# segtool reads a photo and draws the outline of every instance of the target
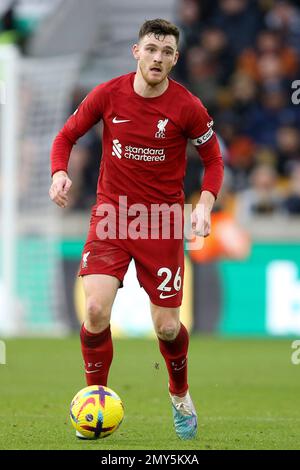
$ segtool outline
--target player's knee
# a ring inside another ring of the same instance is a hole
[[[161,339],[167,341],[174,341],[178,333],[178,327],[177,323],[173,322],[169,322],[171,323],[163,323],[157,327],[157,336]]]
[[[107,308],[106,309],[102,303],[98,300],[94,298],[91,298],[87,300],[87,306],[86,313],[87,319],[90,325],[94,328],[100,328],[106,325],[106,323],[109,324],[110,314],[110,313]]]

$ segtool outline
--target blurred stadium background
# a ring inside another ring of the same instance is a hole
[[[0,270],[0,336],[37,335],[65,335],[78,330],[83,309],[82,291],[76,275],[89,221],[89,211],[94,201],[101,151],[101,126],[97,126],[81,139],[73,150],[70,162],[70,173],[73,183],[68,210],[61,211],[49,201],[48,190],[50,182],[49,155],[52,140],[63,123],[91,88],[101,82],[136,69],[129,47],[136,41],[138,28],[145,19],[161,17],[174,21],[181,29],[180,60],[172,76],[185,85],[205,103],[214,119],[226,167],[225,183],[213,213],[213,234],[206,240],[203,250],[186,252],[187,270],[183,311],[185,323],[195,332],[250,336],[300,336],[300,107],[296,81],[300,79],[300,8],[298,1],[256,0],[168,0],[152,2],[95,0],[0,0],[0,137],[1,255]],[[152,331],[150,316],[145,314],[146,297],[135,280],[134,271],[130,269],[114,309],[113,318],[115,334],[146,337]],[[185,186],[187,202],[196,202],[203,168],[197,154],[189,146]]]

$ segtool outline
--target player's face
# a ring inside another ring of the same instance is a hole
[[[144,79],[149,85],[154,86],[164,81],[178,60],[178,54],[175,36],[169,35],[160,35],[160,36],[150,33],[143,37],[138,44],[133,46],[133,52],[134,56],[138,61],[138,66]]]

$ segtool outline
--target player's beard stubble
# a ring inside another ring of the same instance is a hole
[[[153,67],[153,65],[149,66],[144,64],[140,62],[139,64],[139,68],[143,78],[147,84],[148,85],[152,87],[159,85],[164,82],[167,78],[172,69],[172,66],[160,66],[161,70],[162,71],[156,75],[158,76],[152,76],[151,67]]]

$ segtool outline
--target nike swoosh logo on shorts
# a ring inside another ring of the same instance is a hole
[[[89,371],[85,370],[86,373],[89,374],[99,372],[100,369],[95,370]]]
[[[117,117],[115,116],[112,121],[113,123],[118,124],[116,123],[121,123],[130,122],[130,120],[123,120],[117,119]]]
[[[159,299],[166,299],[174,296],[178,294],[177,293],[168,295],[164,295],[162,292],[159,297],[161,298]]]

